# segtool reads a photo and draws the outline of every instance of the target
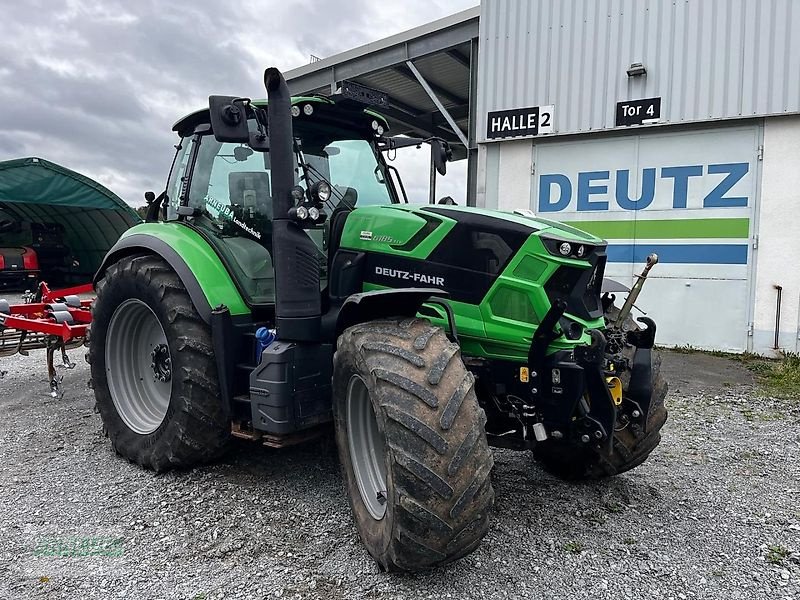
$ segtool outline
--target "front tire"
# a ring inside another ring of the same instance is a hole
[[[230,419],[227,408],[221,402],[209,327],[202,321],[180,279],[163,259],[153,256],[125,257],[109,267],[97,286],[97,297],[94,303],[89,352],[92,378],[96,401],[106,433],[116,451],[127,459],[158,472],[177,467],[188,467],[211,460],[223,452],[230,438]]]
[[[337,442],[349,500],[359,534],[369,552],[384,569],[416,571],[451,562],[473,551],[487,532],[494,494],[489,475],[494,462],[484,434],[485,416],[475,397],[474,379],[461,360],[458,346],[450,342],[442,330],[421,319],[397,319],[365,323],[349,328],[340,336],[334,360],[334,412]]]

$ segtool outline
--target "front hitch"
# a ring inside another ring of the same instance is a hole
[[[581,435],[580,439],[582,443],[587,444],[593,442],[606,442],[606,449],[610,452],[613,448],[613,432],[617,417],[617,408],[608,386],[604,370],[606,341],[605,336],[598,330],[589,330],[592,341],[590,345],[579,346],[574,349],[575,361],[584,369],[584,378],[588,399],[581,402],[579,406],[584,420],[584,431]]]

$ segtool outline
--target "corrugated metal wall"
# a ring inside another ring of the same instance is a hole
[[[617,101],[661,96],[663,122],[670,123],[800,112],[800,1],[790,0],[483,0],[481,7],[478,100],[478,141],[485,141],[487,111],[555,104],[556,134],[583,132],[613,128]],[[647,76],[628,78],[626,70],[632,62],[642,62],[647,69]]]

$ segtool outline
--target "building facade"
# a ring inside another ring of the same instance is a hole
[[[702,0],[598,0],[591,2],[548,0],[483,0],[480,12],[476,120],[478,205],[502,210],[529,209],[543,217],[575,224],[609,240],[607,276],[631,286],[647,255],[655,251],[661,259],[639,300],[638,307],[658,322],[658,344],[771,354],[778,350],[800,351],[800,270],[792,262],[800,253],[800,35],[800,6],[790,0],[745,0],[725,2]]]

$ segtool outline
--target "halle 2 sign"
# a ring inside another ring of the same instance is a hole
[[[554,105],[533,107],[489,112],[487,120],[487,131],[486,135],[488,139],[495,139],[513,137],[534,136],[551,133],[554,129]]]

